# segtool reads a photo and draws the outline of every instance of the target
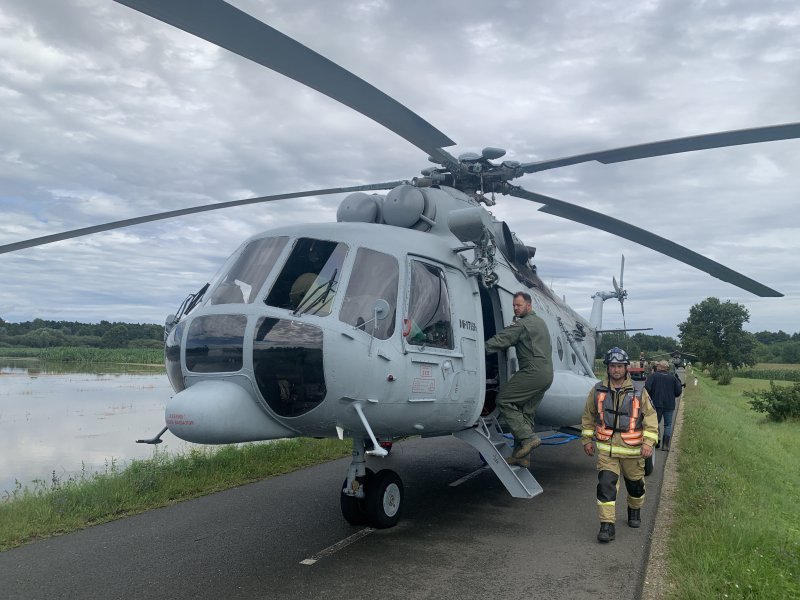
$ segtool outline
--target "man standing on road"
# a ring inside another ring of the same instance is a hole
[[[534,430],[534,415],[536,409],[553,380],[552,349],[549,333],[545,322],[532,311],[531,296],[527,293],[519,291],[515,294],[513,300],[514,322],[487,341],[485,346],[487,354],[515,346],[519,369],[503,387],[497,399],[496,403],[514,436],[515,444],[513,455],[506,460],[510,464],[516,464],[526,467],[530,466],[530,452],[541,444],[541,440]]]
[[[649,376],[645,384],[645,388],[651,398],[657,414],[657,421],[659,425],[663,417],[663,438],[660,438],[656,447],[660,447],[664,451],[669,451],[672,433],[673,417],[676,406],[676,398],[682,394],[682,385],[677,375],[669,372],[669,363],[664,360],[656,364],[656,371]]]
[[[647,391],[637,392],[626,371],[630,361],[625,351],[615,347],[606,353],[604,363],[607,367],[607,381],[597,383],[588,396],[582,418],[582,442],[585,453],[589,456],[597,455],[598,484],[597,489],[597,501],[601,525],[597,538],[599,542],[606,543],[615,539],[616,499],[621,472],[627,489],[628,527],[639,528],[641,523],[640,511],[644,503],[645,494],[644,471],[645,459],[653,455],[653,446],[658,438],[658,425],[655,412]]]
[[[676,351],[671,354],[672,358],[672,372],[677,375],[678,369],[683,368],[684,364],[683,358],[681,352]],[[669,370],[669,362],[668,365]]]

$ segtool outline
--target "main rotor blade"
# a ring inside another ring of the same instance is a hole
[[[401,181],[394,181],[385,183],[371,184],[341,188],[332,188],[265,196],[219,203],[169,211],[82,228],[16,242],[0,246],[0,254],[6,253],[87,235],[180,216],[245,205],[299,197],[374,190],[390,189],[407,182]]]
[[[634,242],[676,259],[729,283],[762,297],[783,297],[782,293],[753,280],[685,247],[651,233],[645,230],[600,213],[518,187],[510,186],[507,194],[545,204],[538,210],[605,231]]]
[[[221,0],[114,0],[120,3],[210,42],[304,84],[361,113],[402,137],[440,161],[458,162],[441,148],[455,145],[453,141],[409,109],[362,79],[289,37],[240,10]]]
[[[630,146],[614,149],[531,163],[522,164],[519,168],[523,173],[532,173],[585,162],[596,161],[607,164],[665,155],[739,145],[800,138],[800,122],[692,136]]]

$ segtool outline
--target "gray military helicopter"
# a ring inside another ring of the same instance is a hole
[[[476,448],[513,496],[530,499],[543,491],[529,470],[505,463],[510,451],[494,406],[494,396],[518,367],[515,354],[484,356],[484,341],[512,321],[512,294],[520,289],[531,293],[534,310],[546,321],[552,339],[555,379],[536,415],[541,428],[558,428],[579,422],[586,395],[597,380],[592,367],[605,299],[626,300],[621,275],[613,290],[596,292],[589,320],[576,313],[543,283],[533,262],[535,251],[486,210],[503,194],[543,204],[539,210],[615,234],[672,257],[759,296],[782,296],[779,292],[677,244],[617,219],[511,184],[523,175],[590,161],[612,163],[685,152],[800,137],[800,124],[795,123],[681,138],[530,163],[502,160],[505,150],[491,147],[455,157],[444,149],[455,143],[406,107],[339,66],[222,0],[115,0],[290,77],[373,119],[426,153],[433,164],[411,179],[348,187],[299,191],[165,212],[80,229],[0,246],[0,253],[157,220],[235,206],[315,195],[348,193],[339,206],[336,223],[280,227],[248,238],[207,285],[191,296],[167,319],[165,352],[168,376],[176,392],[166,407],[166,428],[148,443],[157,443],[166,429],[182,439],[197,443],[220,444],[303,436],[353,438],[353,453],[340,495],[342,513],[349,522],[383,528],[397,524],[403,504],[403,484],[398,474],[388,468],[375,472],[366,465],[387,454],[389,443],[404,437],[454,435]]]

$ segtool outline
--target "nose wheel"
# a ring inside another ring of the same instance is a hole
[[[397,524],[401,515],[401,510],[403,501],[404,489],[401,479],[397,473],[389,469],[385,469],[375,473],[367,468],[365,478],[357,478],[358,487],[362,488],[364,497],[360,498],[352,493],[352,486],[348,489],[347,480],[344,481],[340,497],[340,505],[343,516],[352,525],[367,525],[379,529],[390,528]]]
[[[366,490],[365,507],[368,523],[373,527],[381,529],[393,527],[399,521],[404,491],[402,482],[398,474],[391,470],[386,469],[380,471],[372,478],[368,482]]]
[[[367,482],[375,476],[374,472],[367,468],[363,477],[356,477],[356,485],[351,484],[349,487],[347,478],[343,483],[340,499],[340,505],[343,516],[351,525],[363,525],[367,523],[366,502],[366,496],[363,492],[366,488]],[[360,489],[362,493],[362,497],[355,496]]]
[[[354,443],[353,460],[341,490],[340,505],[343,516],[352,525],[367,525],[379,529],[391,528],[400,520],[404,491],[403,484],[398,474],[387,468],[376,473],[365,467],[363,443]]]

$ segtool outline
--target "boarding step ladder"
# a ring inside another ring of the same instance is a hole
[[[494,472],[512,496],[516,498],[532,498],[542,493],[543,489],[528,469],[517,465],[509,465],[506,461],[506,457],[511,456],[513,450],[509,439],[505,437],[496,416],[496,411],[485,417],[481,417],[475,427],[452,433],[453,435],[465,441],[479,451],[487,464]]]

